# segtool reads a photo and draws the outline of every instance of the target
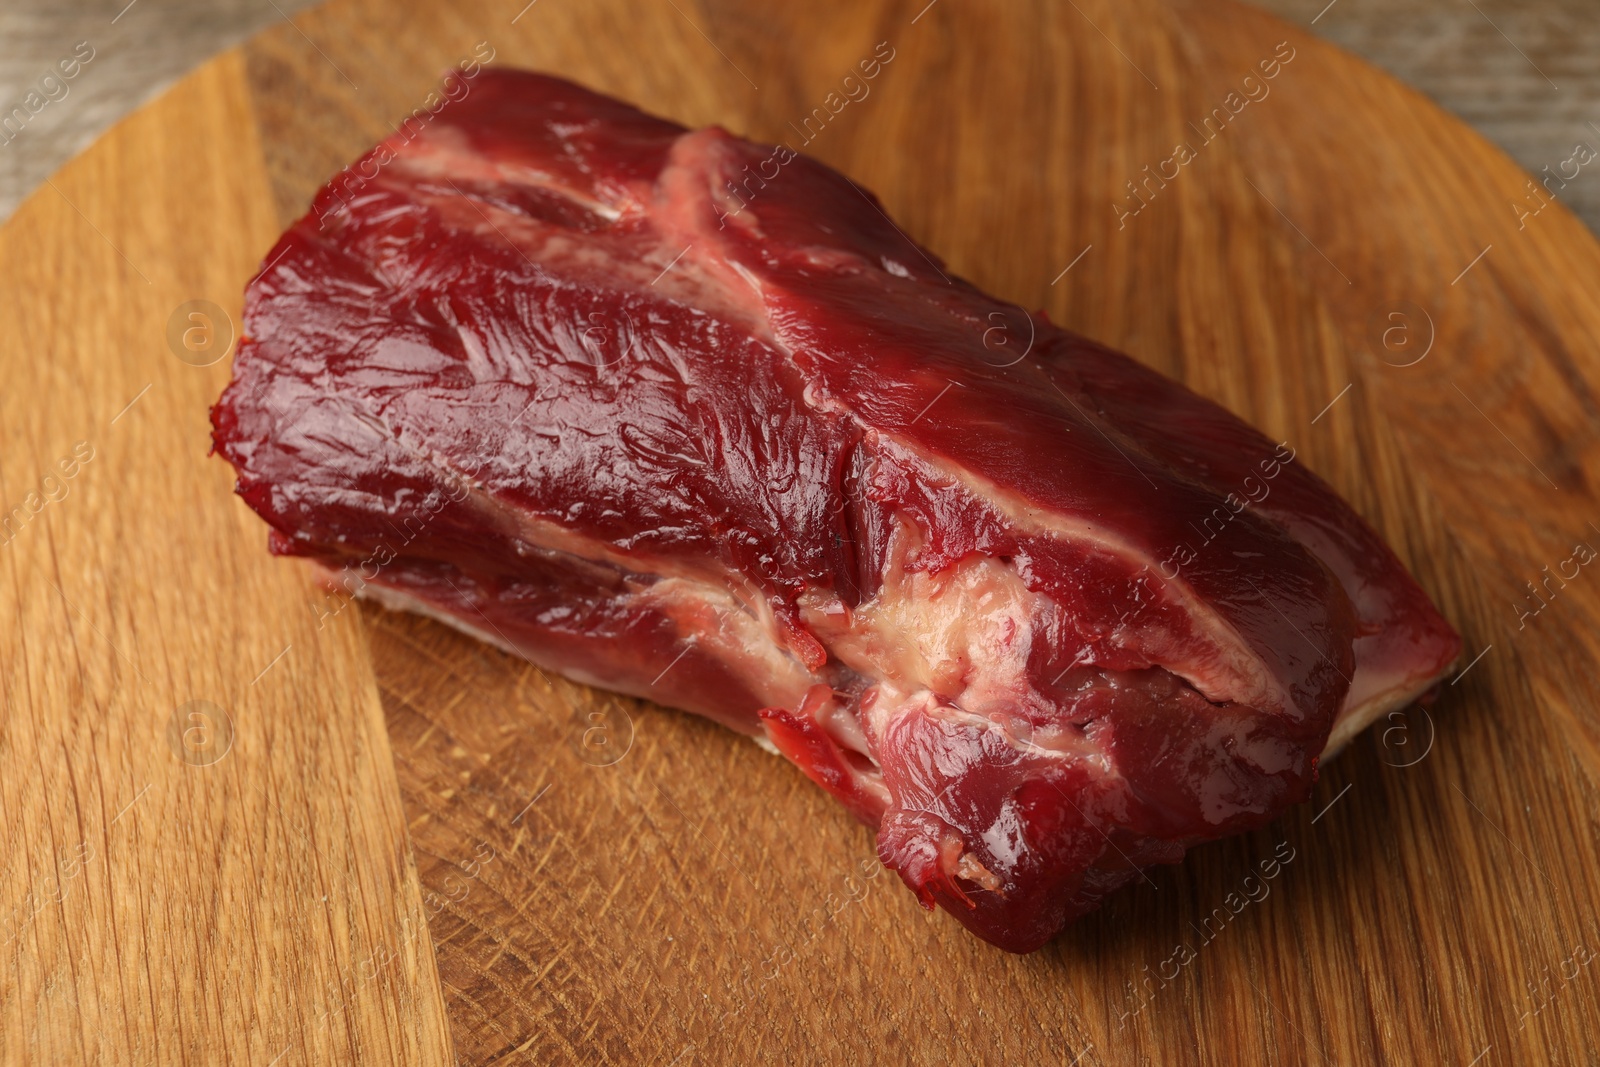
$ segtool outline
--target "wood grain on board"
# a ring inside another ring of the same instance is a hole
[[[512,2],[466,13],[440,0],[333,0],[216,62],[118,129],[28,202],[1,235],[9,319],[0,476],[8,508],[79,438],[97,453],[6,550],[4,593],[21,624],[7,632],[0,904],[51,899],[0,952],[0,1049],[19,1062],[258,1062],[446,1062],[445,1027],[459,1063],[855,1063],[1460,1063],[1590,1062],[1600,1011],[1596,668],[1600,658],[1600,577],[1574,547],[1600,544],[1597,468],[1600,246],[1559,203],[1517,220],[1526,175],[1413,91],[1262,13],[1224,2],[822,3],[782,12],[746,2]],[[302,568],[265,557],[263,527],[227,496],[226,467],[205,457],[205,411],[226,371],[185,366],[166,351],[165,320],[183,300],[212,299],[233,310],[257,259],[327,177],[405,117],[481,41],[498,63],[553,70],[690,124],[714,123],[811,152],[878,192],[897,221],[969,279],[1186,380],[1291,445],[1380,528],[1464,633],[1470,664],[1433,707],[1382,723],[1325,770],[1313,801],[1262,832],[1206,847],[1119,896],[1034,956],[1008,957],[930,913],[873,861],[871,836],[785,763],[702,721],[565,682],[424,620],[355,607],[324,619]],[[207,746],[164,734],[175,706],[199,698],[230,710],[233,748],[210,766]],[[882,41],[895,58],[809,141],[796,130]]]
[[[0,392],[0,541],[0,701],[0,1060],[23,1064],[442,1063],[449,1050],[438,980],[376,686],[355,618],[318,627],[308,575],[265,557],[258,522],[230,496],[230,473],[210,459],[208,407],[227,378],[226,361],[205,367],[205,337],[184,362],[168,346],[169,319],[184,301],[210,298],[238,313],[240,286],[278,230],[241,58],[234,54],[210,65],[57,174],[0,233],[0,315],[6,384]]]

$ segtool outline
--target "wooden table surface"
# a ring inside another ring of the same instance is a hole
[[[538,2],[469,10],[448,0],[334,0],[211,62],[62,170],[0,230],[0,504],[39,503],[0,551],[0,701],[0,1063],[106,1064],[859,1063],[1056,1064],[1593,1063],[1600,1024],[1600,716],[1600,582],[1574,550],[1600,527],[1600,242],[1559,204],[1522,225],[1506,207],[1526,179],[1508,159],[1411,91],[1254,10],[1199,0],[827,1],[780,10],[750,0]],[[228,363],[182,357],[168,330],[191,300],[237,317],[242,285],[318,184],[423,99],[441,70],[492,40],[498,63],[551,68],[680,118],[776,139],[883,40],[898,52],[871,94],[807,149],[880,193],[900,224],[977,283],[1183,379],[1288,442],[1377,525],[1462,630],[1470,658],[1434,709],[1385,722],[1325,769],[1313,800],[1262,831],[1196,850],[1027,958],[1001,954],[915,902],[872,858],[871,837],[791,767],[711,724],[567,683],[428,621],[356,607],[333,614],[301,565],[266,556],[263,530],[207,450],[207,415]],[[1129,181],[1288,39],[1294,64],[1126,228],[1113,209]]]
[[[1560,165],[1580,140],[1600,147],[1600,72],[1591,59],[1600,52],[1600,6],[1589,0],[1320,0],[1254,0],[1258,5],[1353,51],[1432,97],[1497,143],[1531,174]],[[7,111],[21,102],[43,73],[84,40],[96,47],[96,58],[63,100],[44,107],[15,143],[0,147],[0,220],[66,159],[92,142],[110,123],[218,51],[312,4],[312,0],[20,0],[8,0],[0,9],[0,107]],[[1600,230],[1600,180],[1587,174],[1560,194],[1589,227]]]

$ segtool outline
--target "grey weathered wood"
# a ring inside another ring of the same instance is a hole
[[[118,119],[221,50],[307,6],[312,0],[137,0],[130,6],[127,0],[5,0],[0,5],[0,118],[25,105],[27,95],[59,61],[71,57],[78,42],[89,42],[95,57],[67,86],[67,95],[44,105],[9,142],[0,135],[0,221],[10,216],[23,198]]]

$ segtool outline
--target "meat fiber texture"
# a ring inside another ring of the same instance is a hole
[[[249,286],[234,379],[213,411],[216,449],[236,468],[239,494],[268,522],[273,552],[309,558],[383,603],[429,613],[554,672],[707,716],[773,746],[877,833],[877,853],[928,906],[939,904],[979,936],[1010,951],[1032,951],[1151,864],[1177,862],[1191,845],[1261,826],[1309,795],[1320,757],[1379,715],[1428,691],[1457,657],[1460,640],[1374,531],[1293,455],[1229,413],[1128,358],[977,290],[900,232],[873,196],[819,162],[712,128],[691,131],[553,77],[485,70],[469,96],[381,144],[324,189]]]

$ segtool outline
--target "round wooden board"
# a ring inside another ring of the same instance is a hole
[[[5,713],[0,729],[0,1054],[13,1063],[448,1063],[548,1063],[1291,1063],[1591,1063],[1600,1026],[1597,669],[1600,665],[1600,571],[1578,562],[1600,539],[1597,463],[1600,245],[1558,204],[1535,213],[1527,178],[1497,151],[1404,86],[1258,12],[1226,2],[1083,0],[1071,4],[829,0],[785,10],[725,0],[505,0],[468,14],[443,0],[335,0],[211,63],[67,167],[0,232],[6,390],[0,397],[0,502],[28,507],[0,562]],[[1312,802],[1263,832],[1204,848],[1121,895],[1033,957],[1009,957],[929,913],[874,862],[871,836],[792,768],[708,723],[565,683],[426,621],[363,609],[330,613],[301,567],[265,556],[263,527],[230,495],[226,465],[206,457],[206,414],[227,366],[189,367],[168,351],[168,318],[185,300],[210,299],[237,315],[242,284],[319,185],[413,109],[483,41],[498,64],[552,70],[690,124],[713,123],[812,153],[878,192],[900,225],[976,283],[1178,376],[1290,444],[1382,530],[1466,637],[1465,668],[1432,708],[1382,722],[1325,771]],[[28,495],[82,439],[94,452],[34,515]],[[864,58],[894,54],[870,83],[843,81]],[[203,723],[174,715],[195,698],[215,705]]]

